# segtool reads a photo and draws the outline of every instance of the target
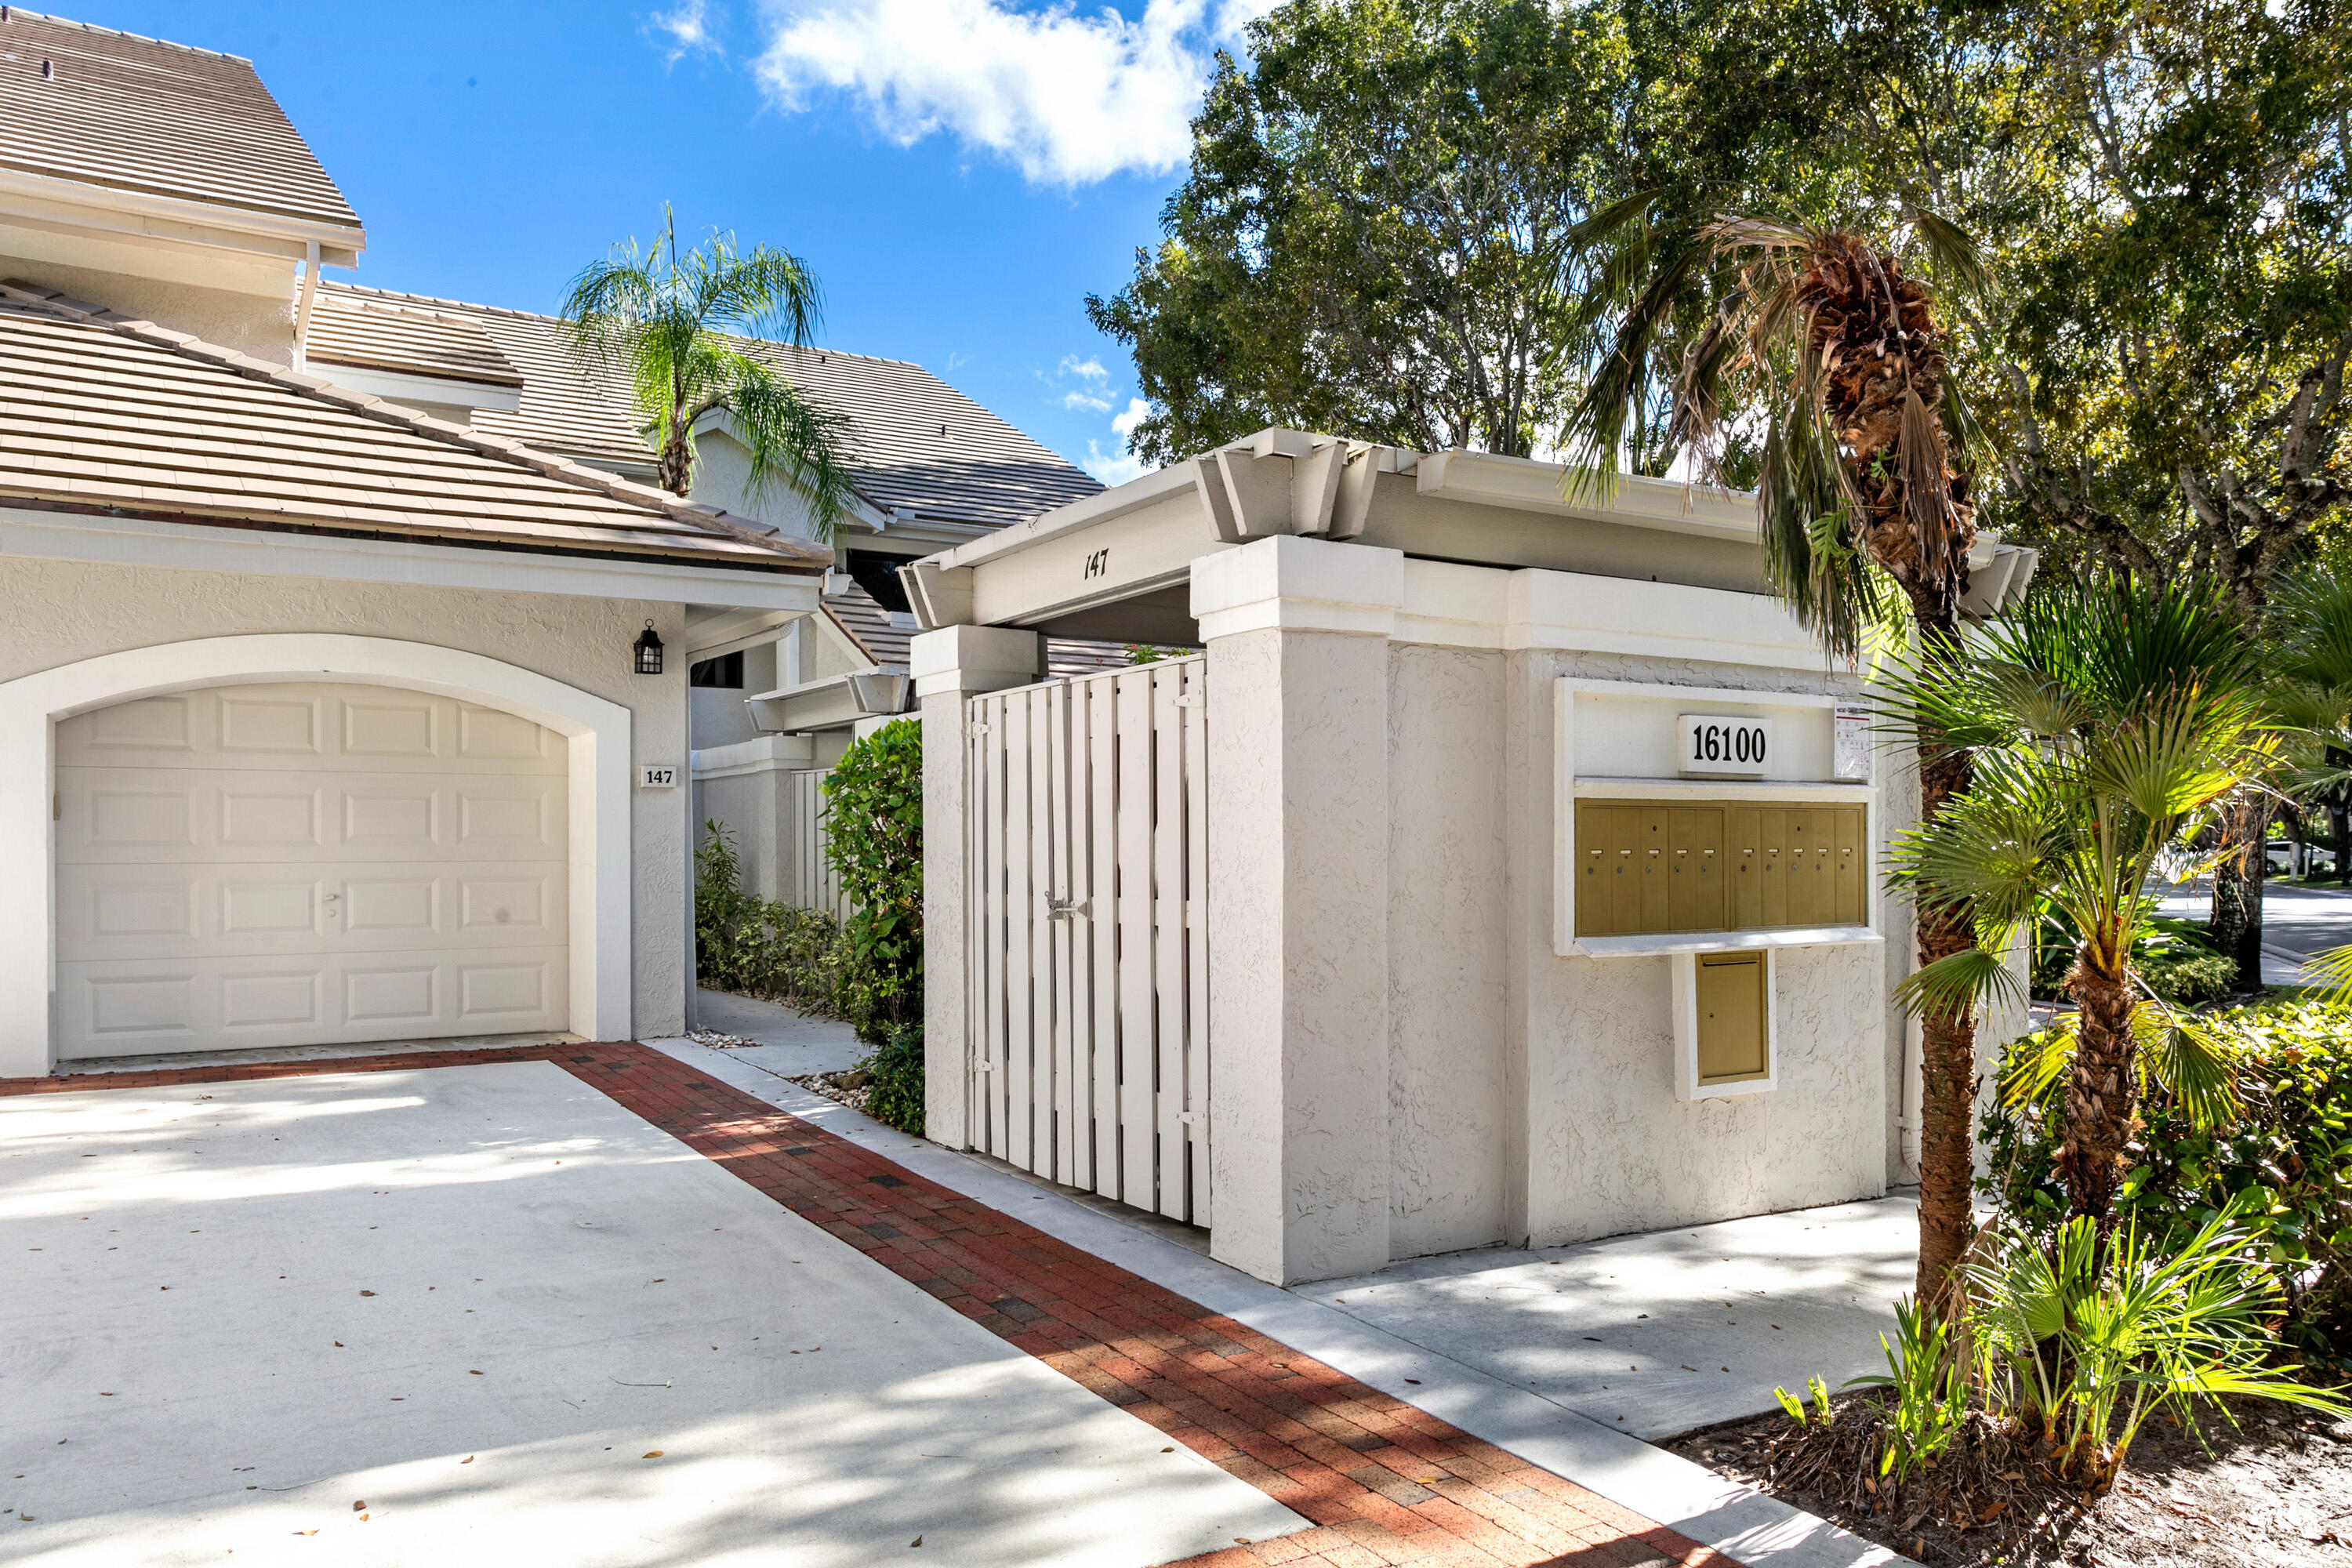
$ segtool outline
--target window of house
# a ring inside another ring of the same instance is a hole
[[[744,654],[739,650],[693,663],[689,672],[689,686],[698,688],[741,689],[744,685]]]

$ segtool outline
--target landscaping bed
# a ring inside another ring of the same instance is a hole
[[[1778,1412],[1670,1440],[1660,1446],[1727,1478],[1738,1480],[1933,1568],[2313,1568],[2352,1563],[2352,1422],[2332,1422],[2286,1405],[2234,1401],[2235,1429],[2218,1409],[2200,1412],[2202,1438],[2161,1414],[2142,1427],[2114,1489],[2086,1503],[2079,1491],[2031,1479],[2039,1466],[1997,1469],[1971,1481],[1972,1518],[1965,1526],[1941,1516],[1927,1500],[1937,1477],[1918,1476],[1883,1507],[1850,1466],[1832,1486],[1792,1483],[1783,1473],[1802,1467],[1802,1458],[1788,1451],[1796,1428]],[[1836,1401],[1842,1422],[1879,1395],[1857,1393]]]

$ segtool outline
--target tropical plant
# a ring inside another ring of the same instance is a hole
[[[920,1022],[922,994],[923,933],[921,728],[916,721],[898,718],[853,743],[831,771],[823,786],[828,804],[825,853],[838,874],[842,897],[854,910],[845,925],[845,937],[859,966],[851,978],[845,1010],[863,1038],[879,1046],[894,1029]]]
[[[689,493],[697,468],[697,427],[706,417],[723,413],[749,454],[748,485],[755,497],[787,481],[807,506],[813,538],[824,542],[851,502],[851,428],[845,417],[806,396],[775,363],[764,339],[803,349],[812,342],[821,310],[818,283],[799,257],[762,244],[742,252],[730,234],[715,231],[703,245],[680,250],[672,215],[666,208],[661,232],[645,249],[632,238],[575,277],[561,313],[572,355],[585,371],[625,385],[652,437],[662,487],[681,497]]]
[[[1675,386],[1668,436],[1708,481],[1735,482],[1754,473],[1770,584],[1832,653],[1851,659],[1861,653],[1866,628],[1906,609],[1924,668],[1958,663],[1974,519],[1968,467],[1973,431],[1945,361],[1945,331],[1927,286],[1911,274],[1906,257],[1924,260],[1964,289],[1985,282],[1968,238],[1930,215],[1916,215],[1890,247],[1848,232],[1754,217],[1725,216],[1677,235],[1637,202],[1609,216],[1622,249],[1612,270],[1619,312],[1613,343],[1568,421],[1571,490],[1605,494],[1638,430],[1654,348],[1687,292],[1708,282],[1720,303],[1691,342]],[[1973,1146],[1974,1018],[1972,997],[1954,994],[1924,1012],[1918,1300],[1937,1308],[1974,1228],[1969,1203]],[[1932,822],[1969,785],[1970,754],[1924,724],[1917,731],[1923,820]],[[1927,969],[1967,955],[1974,936],[1964,902],[1922,906],[1916,916],[1919,963]],[[1761,429],[1734,439],[1750,416]]]
[[[1855,1377],[1847,1385],[1884,1386],[1892,1394],[1885,1409],[1878,1474],[1904,1480],[1947,1448],[1970,1411],[1969,1366],[1959,1352],[1961,1336],[1953,1313],[1937,1314],[1921,1310],[1912,1299],[1903,1297],[1894,1304],[1898,1327],[1893,1339],[1882,1332],[1880,1342],[1890,1373]]]
[[[1968,910],[1977,945],[1917,970],[1899,988],[1906,1002],[1930,1013],[2016,990],[2001,955],[2027,941],[2046,908],[2054,908],[2077,942],[2064,984],[2079,1006],[2066,1026],[2051,1031],[2026,1090],[2066,1077],[2064,1131],[2057,1162],[2074,1212],[2107,1227],[2135,1114],[2142,1058],[2203,1119],[2224,1119],[2236,1109],[2229,1057],[2197,1022],[2160,1003],[2132,971],[2132,952],[2152,912],[2144,890],[2161,867],[2178,877],[2196,868],[2177,848],[2186,829],[2273,764],[2277,742],[2258,690],[2257,658],[2233,615],[2210,593],[2110,586],[2044,593],[1972,637],[1964,658],[1915,668],[1893,681],[1902,708],[1974,758],[1969,793],[1895,840],[1890,882],[1910,892],[1922,910]]]
[[[2333,1390],[2317,1388],[2270,1364],[2279,1346],[2266,1325],[2280,1309],[2280,1289],[2263,1267],[2234,1205],[2213,1217],[2176,1247],[2151,1244],[2133,1224],[2105,1234],[2092,1215],[2073,1215],[2050,1237],[2013,1222],[1997,1229],[1968,1267],[1970,1331],[1983,1362],[1988,1405],[2023,1417],[2053,1444],[2058,1477],[2091,1490],[2110,1484],[2144,1420],[2167,1405],[2186,1421],[2195,1400],[2254,1395],[2342,1416],[2352,1410]]]
[[[2305,998],[2226,1010],[2203,1018],[2203,1028],[2232,1059],[2242,1110],[2227,1123],[2200,1117],[2152,1070],[2141,1074],[2141,1125],[2134,1141],[2135,1164],[2116,1191],[2116,1210],[2154,1243],[2178,1247],[2231,1205],[2282,1291],[2287,1317],[2281,1337],[2310,1363],[2352,1373],[2352,1013],[2339,1004]],[[2044,1229],[2066,1212],[2067,1195],[2052,1171],[2063,1113],[2056,1078],[2049,1073],[2053,1042],[2038,1032],[2013,1046],[1996,1101],[1983,1119],[1987,1170],[1979,1189],[2003,1214]]]

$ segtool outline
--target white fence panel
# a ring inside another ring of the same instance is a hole
[[[1041,1175],[1195,1225],[1211,1222],[1206,934],[1201,920],[1206,866],[1206,658],[1196,656],[971,698],[968,839],[973,1142],[992,1154]]]
[[[789,772],[784,776],[782,833],[784,843],[782,901],[799,907],[825,911],[845,921],[852,909],[842,896],[838,874],[825,853],[828,803],[822,790],[830,770],[808,770]]]

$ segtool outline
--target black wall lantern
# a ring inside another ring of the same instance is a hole
[[[652,621],[648,620],[634,646],[635,671],[642,675],[658,675],[664,671],[664,645],[655,631]]]

